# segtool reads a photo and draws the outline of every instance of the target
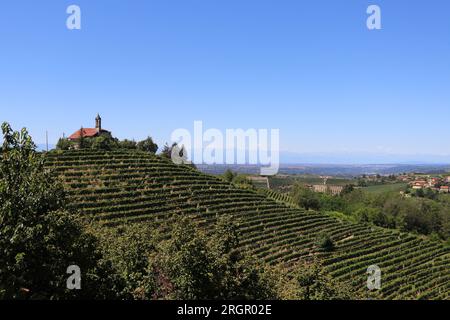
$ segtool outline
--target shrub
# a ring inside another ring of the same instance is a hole
[[[316,242],[317,246],[325,251],[329,252],[334,250],[335,249],[335,245],[334,242],[331,237],[327,234],[320,234],[317,239]]]

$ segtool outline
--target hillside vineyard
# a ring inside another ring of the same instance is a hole
[[[107,227],[113,227],[127,223],[153,221],[161,223],[179,214],[190,214],[206,228],[218,215],[231,214],[240,222],[241,244],[266,263],[273,265],[282,263],[291,268],[296,261],[315,255],[319,258],[334,277],[347,283],[363,294],[367,293],[367,268],[372,265],[378,265],[382,271],[382,289],[370,294],[381,299],[448,299],[450,295],[450,251],[437,242],[428,241],[406,233],[342,221],[314,211],[305,211],[272,199],[256,191],[237,188],[215,177],[199,172],[191,167],[176,165],[163,158],[135,151],[83,151],[50,152],[46,160],[47,167],[54,169],[64,182],[72,207],[86,215],[100,220]],[[336,242],[336,249],[330,253],[323,251],[315,245],[315,238],[325,231]]]

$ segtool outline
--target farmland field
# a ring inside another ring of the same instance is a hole
[[[241,246],[269,265],[284,264],[289,267],[297,261],[315,256],[320,259],[333,277],[347,283],[362,295],[366,295],[367,268],[372,265],[380,266],[383,274],[383,285],[381,290],[371,293],[370,297],[384,299],[448,299],[450,295],[450,251],[438,242],[434,242],[409,234],[361,224],[355,224],[333,218],[319,212],[303,210],[283,204],[283,199],[276,201],[259,192],[238,188],[216,177],[202,173],[191,167],[174,164],[166,159],[141,152],[120,150],[116,151],[69,151],[48,153],[45,165],[54,171],[63,181],[72,206],[85,216],[99,221],[107,228],[150,221],[161,223],[174,218],[176,214],[190,215],[206,229],[221,214],[230,214],[240,222]],[[337,248],[332,252],[325,252],[315,245],[315,239],[324,232],[332,236]]]
[[[386,184],[369,186],[362,189],[368,192],[374,193],[391,192],[398,192],[405,189],[408,185],[405,183],[395,183],[391,184]]]

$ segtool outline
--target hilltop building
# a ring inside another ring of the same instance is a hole
[[[84,128],[82,127],[67,138],[71,141],[76,141],[83,137],[84,138],[88,138],[97,137],[102,135],[106,135],[111,136],[111,132],[106,130],[102,129],[102,120],[99,114],[98,113],[95,119],[95,128]]]

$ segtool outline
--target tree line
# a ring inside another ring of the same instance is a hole
[[[329,212],[337,217],[346,219],[354,222],[371,224],[382,227],[399,229],[403,231],[426,235],[433,239],[438,240],[449,241],[450,237],[450,200],[445,194],[441,197],[424,197],[419,196],[411,197],[406,197],[397,192],[370,193],[358,188],[354,188],[351,184],[345,187],[340,195],[333,195],[325,193],[317,193],[300,184],[295,184],[291,194],[297,204],[306,209],[319,210]]]

